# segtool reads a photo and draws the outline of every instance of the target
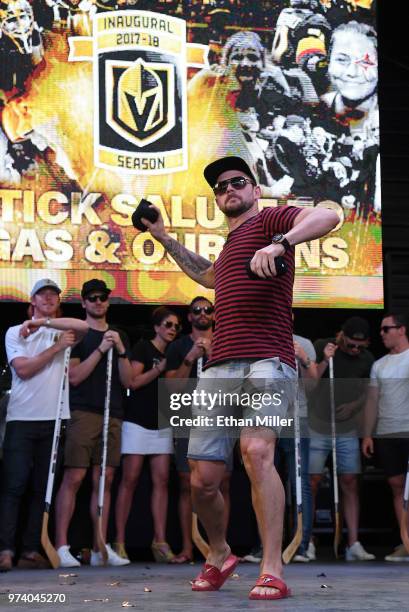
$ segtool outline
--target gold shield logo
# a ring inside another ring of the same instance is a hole
[[[107,115],[106,120],[113,130],[126,139],[139,147],[143,147],[160,139],[175,126],[174,91],[175,84],[174,73],[174,66],[171,64],[148,62],[139,57],[135,62],[106,61],[106,85]]]

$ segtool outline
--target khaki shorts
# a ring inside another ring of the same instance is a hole
[[[72,410],[71,419],[67,422],[64,463],[65,467],[82,468],[87,468],[91,465],[100,465],[102,458],[102,443],[103,415],[80,410]],[[114,417],[110,417],[109,424],[107,458],[107,466],[114,467],[118,467],[120,463],[121,449],[121,435],[122,421]]]

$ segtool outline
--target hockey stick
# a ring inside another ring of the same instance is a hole
[[[337,467],[336,444],[335,404],[334,375],[334,370],[333,357],[330,357],[329,362],[330,397],[331,417],[331,431],[332,453],[333,475],[334,507],[335,522],[334,543],[333,543],[335,558],[338,558],[338,549],[341,538],[341,525],[339,505],[339,497],[338,480]]]
[[[299,399],[298,395],[299,391],[298,366],[297,364],[296,371],[297,375],[294,402],[294,448],[295,462],[296,484],[297,525],[295,534],[292,540],[283,552],[282,557],[283,562],[287,564],[290,562],[300,545],[302,540],[303,532],[302,500],[301,477],[300,423],[299,416]]]
[[[106,468],[109,424],[110,403],[112,372],[112,364],[113,348],[111,347],[107,353],[106,388],[103,425],[102,440],[102,455],[100,476],[98,494],[97,521],[97,531],[96,536],[98,548],[102,556],[103,564],[106,565],[108,558],[108,554],[105,540],[103,532],[103,513],[105,486]]]
[[[409,538],[408,527],[409,505],[409,456],[408,458],[408,463],[405,484],[403,499],[403,506],[401,518],[400,531],[402,541],[409,555]]]
[[[64,405],[64,394],[67,383],[70,355],[71,349],[66,348],[64,353],[63,372],[60,385],[58,399],[56,415],[53,438],[46,491],[45,500],[45,508],[43,514],[41,537],[41,544],[54,570],[60,566],[60,559],[56,550],[49,539],[48,526],[52,496],[60,440],[61,424]]]
[[[196,512],[192,511],[192,541],[203,556],[206,560],[209,550],[209,546],[202,536],[199,530],[198,522],[198,518]],[[202,373],[203,361],[203,357],[199,357],[197,361],[197,378],[199,379]]]

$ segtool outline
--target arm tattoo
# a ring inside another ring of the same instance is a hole
[[[212,265],[211,262],[187,249],[176,240],[168,236],[162,243],[162,244],[170,255],[171,255],[182,269],[189,274],[198,275],[200,276],[204,272]]]

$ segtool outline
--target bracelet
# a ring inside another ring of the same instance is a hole
[[[308,356],[307,359],[305,362],[301,361],[301,364],[303,368],[308,369],[311,365],[311,360]]]
[[[186,358],[183,360],[183,364],[187,366],[187,367],[191,367],[193,365],[193,361]]]
[[[96,350],[101,354],[99,355],[103,356],[105,355],[104,351],[101,350],[100,347],[96,347],[98,348]]]

